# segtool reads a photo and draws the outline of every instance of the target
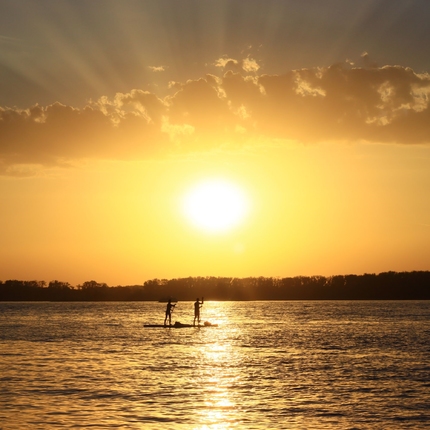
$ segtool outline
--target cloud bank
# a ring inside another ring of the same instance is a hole
[[[110,159],[134,159],[155,157],[175,151],[204,150],[218,145],[251,143],[262,138],[315,143],[323,141],[359,141],[407,144],[430,144],[430,112],[429,107],[430,75],[417,73],[407,67],[393,66],[358,68],[346,63],[336,64],[326,68],[310,68],[290,71],[282,75],[257,74],[261,68],[254,59],[241,60],[221,59],[215,64],[222,69],[222,76],[209,75],[182,83],[174,82],[170,84],[170,95],[163,98],[147,91],[133,90],[126,94],[117,94],[113,100],[103,97],[96,101],[90,101],[85,108],[79,109],[58,103],[48,106],[34,106],[24,110],[0,106],[0,173],[13,174],[19,166],[36,164],[44,166],[63,165],[75,160],[91,158]]]

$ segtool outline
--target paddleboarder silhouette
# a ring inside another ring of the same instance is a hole
[[[204,302],[204,300],[202,296],[202,300],[200,303],[199,298],[197,298],[195,303],[194,304],[194,320],[193,324],[195,327],[196,318],[198,322],[199,325],[200,323],[200,309],[202,306]]]
[[[169,299],[166,308],[165,315],[164,326],[166,326],[166,322],[168,318],[169,320],[169,326],[171,326],[171,315],[176,305],[171,303],[171,299]]]

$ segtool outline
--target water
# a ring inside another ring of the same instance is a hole
[[[112,429],[408,429],[430,429],[430,302],[206,302],[202,309],[202,319],[217,323],[220,327],[171,329],[144,328],[143,323],[163,323],[165,304],[156,303],[0,303],[0,430],[73,428]],[[187,323],[192,322],[193,303],[179,302],[172,319]]]

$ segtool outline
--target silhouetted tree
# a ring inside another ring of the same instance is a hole
[[[283,278],[257,277],[240,278],[220,277],[196,277],[148,280],[142,285],[121,286],[111,287],[104,283],[99,283],[93,280],[85,282],[75,288],[68,283],[56,280],[50,282],[46,288],[46,281],[30,281],[8,280],[0,283],[0,301],[44,300],[67,301],[73,300],[88,301],[122,301],[157,300],[172,297],[185,301],[203,297],[207,300],[400,300],[430,300],[430,271],[415,271],[413,272],[386,272],[378,274],[351,275],[338,275],[326,278],[322,276],[302,276]]]

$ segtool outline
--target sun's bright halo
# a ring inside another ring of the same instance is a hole
[[[249,205],[244,192],[235,184],[229,181],[222,179],[210,179],[200,182],[189,190],[186,194],[183,200],[183,211],[187,218],[194,225],[208,232],[218,232],[228,230],[238,225],[244,218],[248,210]]]

